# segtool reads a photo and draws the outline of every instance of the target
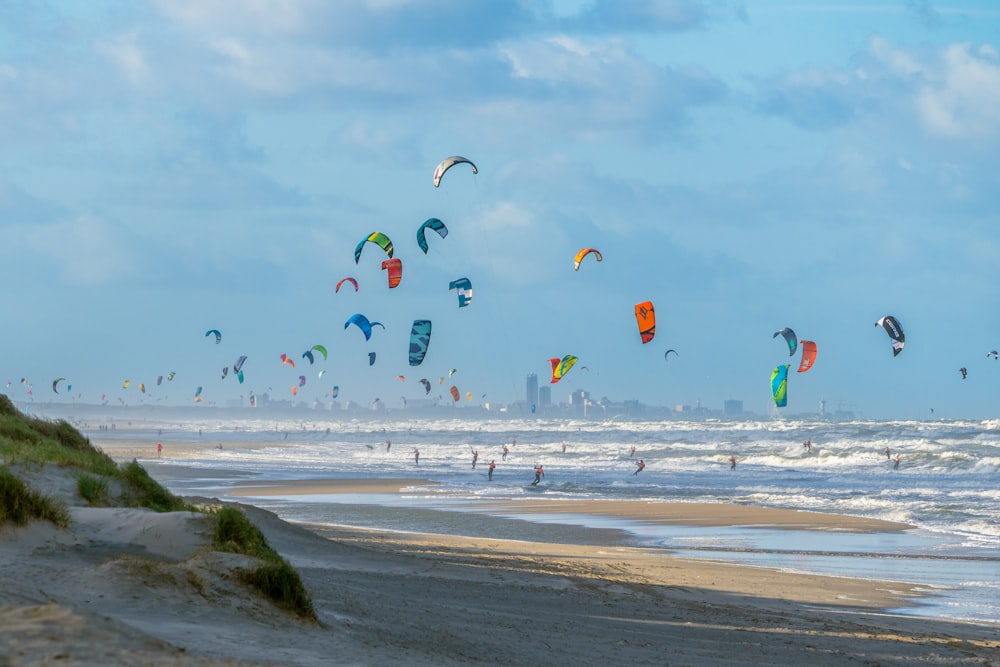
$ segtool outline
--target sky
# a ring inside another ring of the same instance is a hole
[[[0,0],[0,313],[0,380],[16,400],[192,404],[199,385],[207,407],[262,392],[284,399],[305,375],[297,400],[336,399],[396,407],[425,395],[419,378],[432,380],[431,399],[455,385],[477,405],[523,401],[528,372],[548,382],[550,358],[574,354],[580,361],[552,391],[557,402],[579,388],[598,399],[721,409],[725,399],[743,400],[745,409],[770,416],[842,409],[877,419],[1000,418],[1000,363],[986,354],[1000,347],[1000,7],[990,1],[825,2],[692,0],[469,2],[465,0],[177,0],[66,2]],[[389,290],[380,249],[369,243],[356,264],[353,249],[374,230],[388,234],[403,265],[402,283]],[[786,326],[818,346],[817,361],[805,374],[776,331]],[[424,364],[408,365],[409,329],[416,318],[434,322]],[[641,343],[633,306],[648,299],[654,303],[658,325],[652,342]],[[790,362],[787,408],[773,409],[769,380],[773,367]],[[897,358],[876,320],[891,313],[903,324],[907,346]],[[431,216],[445,221],[448,237],[429,233],[427,255],[416,246],[416,229]],[[465,276],[473,283],[472,305],[462,309],[448,283]],[[345,320],[356,312],[382,323],[369,341]],[[477,164],[454,166],[434,188],[434,166],[455,154]],[[244,385],[220,372],[246,354]],[[590,255],[575,272],[572,257],[587,246],[601,250],[603,262]],[[300,355],[317,343],[331,352],[312,365]],[[346,275],[358,279],[359,292],[333,289]]]

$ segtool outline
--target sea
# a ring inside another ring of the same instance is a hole
[[[96,442],[142,438],[164,443],[205,440],[208,448],[157,462],[152,445],[147,465],[182,465],[196,473],[162,477],[173,493],[229,498],[233,483],[287,480],[407,478],[432,479],[435,484],[410,488],[406,494],[342,494],[241,498],[293,521],[406,531],[554,541],[578,539],[582,528],[615,529],[626,544],[663,550],[664,556],[677,555],[799,572],[916,584],[927,596],[893,613],[982,622],[1000,622],[1000,421],[849,421],[803,420],[608,421],[552,419],[241,419],[144,420],[109,429],[82,429]],[[862,533],[777,529],[770,526],[729,527],[667,526],[601,516],[515,513],[504,509],[504,501],[541,497],[549,499],[637,500],[765,506],[893,520],[915,526],[903,532]],[[546,470],[540,485],[531,486],[538,463]],[[493,481],[486,479],[489,460],[497,463]],[[639,458],[647,464],[640,474],[634,475]],[[472,466],[472,451],[478,451],[478,465]]]

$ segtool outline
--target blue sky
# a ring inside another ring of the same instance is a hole
[[[25,377],[36,400],[191,403],[197,385],[210,403],[264,391],[286,398],[302,372],[308,401],[340,386],[340,400],[398,404],[423,395],[420,377],[472,392],[477,403],[521,400],[527,373],[548,377],[548,358],[573,353],[582,361],[552,392],[557,401],[579,387],[597,397],[720,408],[726,398],[742,399],[747,409],[768,413],[770,371],[791,361],[788,413],[845,406],[868,418],[996,417],[1000,411],[1000,364],[985,355],[1000,346],[1000,168],[1000,9],[992,2],[697,2],[556,2],[199,0],[101,3],[0,1],[0,303],[0,378],[15,398],[26,398]],[[374,245],[354,264],[354,245],[374,230],[389,234],[403,263],[403,284],[389,291]],[[814,369],[801,375],[774,332],[787,325],[820,348]],[[407,366],[409,324],[425,317],[435,325],[424,365]],[[633,316],[634,303],[653,300],[658,316],[656,338],[642,346]],[[894,314],[907,332],[907,347],[896,359],[875,319]],[[428,217],[442,218],[451,232],[420,253],[414,231]],[[474,160],[478,176],[460,164],[434,189],[433,167],[450,154]],[[384,323],[369,342],[342,324],[356,311]],[[473,282],[473,304],[460,310],[449,282],[464,276]],[[605,260],[573,270],[572,257],[582,247],[600,248]],[[330,348],[330,360],[310,367],[299,355],[317,342]],[[244,386],[219,372],[245,353]],[[357,277],[359,293],[333,292],[344,276]],[[61,375],[74,389],[54,395],[49,384]],[[154,389],[155,377],[172,369],[177,379]],[[299,360],[295,371],[279,363],[282,352]],[[219,346],[203,335],[209,328],[224,332]]]

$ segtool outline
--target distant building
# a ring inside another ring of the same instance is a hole
[[[538,408],[547,407],[551,405],[551,387],[547,386],[543,386],[538,388]]]
[[[729,399],[724,401],[723,415],[727,417],[738,417],[743,415],[743,400],[738,400]]]
[[[531,373],[527,375],[526,388],[526,400],[529,406],[537,406],[539,402],[539,394],[538,379],[536,373]]]

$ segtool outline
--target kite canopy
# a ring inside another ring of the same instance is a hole
[[[441,238],[445,238],[448,234],[448,230],[444,223],[439,218],[430,218],[423,223],[417,230],[416,235],[418,245],[423,252],[427,254],[429,250],[425,235],[425,230],[430,229],[437,232]]]
[[[569,355],[565,355],[562,359],[556,358],[550,358],[550,363],[552,371],[552,377],[550,383],[558,383],[575,364],[578,360],[577,356]]]
[[[894,357],[898,355],[902,350],[905,344],[905,335],[901,326],[897,319],[893,316],[887,315],[876,321],[875,326],[882,326],[889,336],[892,346]]]
[[[429,394],[431,390],[431,383],[425,377],[418,381],[424,386],[425,390],[425,395]]]
[[[451,282],[449,285],[449,290],[453,289],[457,290],[459,308],[470,305],[473,294],[471,283],[468,278],[461,278]]]
[[[798,368],[797,372],[806,372],[811,368],[816,358],[817,352],[816,342],[805,340],[801,341],[802,355],[799,368]]]
[[[388,275],[388,284],[389,288],[394,288],[398,286],[401,280],[402,272],[402,261],[398,258],[391,258],[383,261],[381,265],[382,269],[387,271]]]
[[[409,349],[409,365],[413,366],[417,366],[422,363],[427,352],[431,335],[432,325],[431,320],[414,320],[411,330]]]
[[[344,325],[345,330],[352,324],[356,325],[364,334],[366,341],[371,339],[372,325],[367,318],[367,317],[359,313],[357,313],[348,318]]]
[[[774,402],[777,407],[785,407],[787,403],[787,377],[790,365],[788,364],[778,366],[772,371],[771,378],[771,389]]]
[[[220,344],[222,337],[221,331],[214,329],[206,331],[205,336],[207,337],[214,334],[216,341],[215,339],[216,344]]]
[[[459,391],[457,387],[453,385],[450,389],[450,393],[452,397],[454,402],[458,402],[460,399],[460,395]]]
[[[773,334],[772,339],[780,335],[784,338],[789,348],[789,356],[793,356],[797,348],[798,344],[797,336],[791,328],[786,327]]]
[[[357,280],[352,277],[345,277],[339,281],[336,285],[335,289],[335,293],[339,293],[341,287],[346,281],[354,286],[355,292],[357,292],[359,288]]]
[[[679,356],[675,349],[669,349],[664,353],[664,357],[668,362],[668,357],[669,353],[674,352],[675,356]]]
[[[578,271],[584,257],[589,254],[593,254],[596,260],[599,262],[603,260],[601,253],[597,250],[593,248],[582,248],[577,254],[574,259],[574,269]]]
[[[389,237],[382,233],[377,231],[372,233],[360,242],[357,246],[355,252],[355,258],[356,264],[359,263],[362,252],[366,243],[370,242],[373,243],[385,251],[389,258],[393,258],[393,245]]]
[[[473,174],[479,174],[476,165],[470,160],[464,157],[458,156],[452,156],[441,161],[435,169],[433,180],[435,187],[439,187],[443,175],[452,167],[457,164],[466,163],[470,165]]]
[[[643,345],[649,343],[653,338],[655,334],[655,313],[651,301],[645,301],[635,305],[635,315]]]

